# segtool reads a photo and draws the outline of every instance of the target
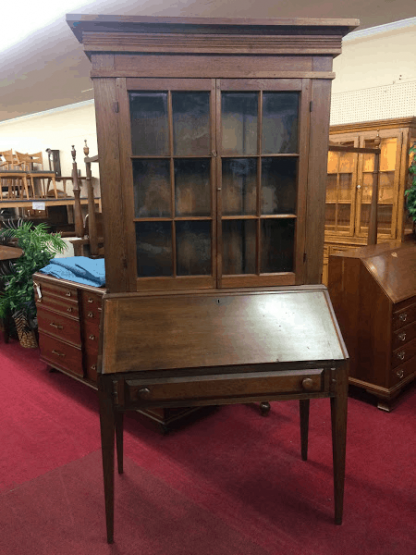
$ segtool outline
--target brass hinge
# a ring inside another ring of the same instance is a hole
[[[113,105],[113,110],[115,113],[119,113],[119,104],[118,102],[114,102]]]

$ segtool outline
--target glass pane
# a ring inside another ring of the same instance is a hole
[[[338,200],[342,202],[342,201],[346,201],[350,202],[352,197],[352,174],[346,173],[339,175],[340,179],[339,183],[340,187],[339,189]]]
[[[338,204],[337,225],[337,229],[341,231],[348,231],[350,227],[351,209],[351,204]]]
[[[335,209],[336,205],[334,204],[326,204],[325,211],[325,229],[330,230],[335,230]]]
[[[175,160],[174,164],[175,182],[175,204],[176,216],[211,216],[211,210],[210,171],[210,160],[189,160]]]
[[[377,232],[390,235],[392,232],[392,219],[393,205],[382,205],[378,204],[377,218],[378,224],[377,228]]]
[[[262,153],[266,154],[287,153],[297,153],[298,149],[298,117],[299,93],[295,92],[264,92],[263,97],[262,143]]]
[[[222,93],[222,151],[224,155],[250,155],[257,154],[257,126],[258,104],[258,93],[254,92],[246,93],[232,93]]]
[[[330,173],[337,173],[338,171],[339,157],[339,153],[334,151],[328,151],[327,172]]]
[[[134,192],[135,214],[135,218],[146,217],[170,217],[171,211],[170,163],[169,160],[136,160],[133,160],[133,180]]]
[[[222,211],[224,215],[256,215],[256,192],[257,170],[257,159],[222,159]]]
[[[356,154],[347,152],[343,152],[345,153],[340,153],[339,162],[339,172],[351,173],[353,172],[354,164],[354,159],[356,156]]]
[[[193,221],[187,222],[179,220],[176,225],[177,257],[177,275],[211,275],[211,221]]]
[[[329,202],[335,203],[337,199],[337,174],[328,174],[327,177],[326,197],[326,201]]]
[[[171,222],[136,222],[136,240],[137,262],[137,271],[138,277],[172,276],[172,252],[171,229]]]
[[[261,273],[266,273],[289,272],[293,271],[294,259],[294,246],[295,220],[291,219],[267,219],[261,221]]]
[[[370,204],[361,204],[360,217],[360,229],[363,230],[363,228],[368,228],[369,223],[370,209]]]
[[[294,214],[296,211],[297,175],[297,160],[288,158],[266,158],[262,160],[261,214]]]
[[[173,120],[174,152],[175,155],[210,155],[209,111],[209,92],[172,92],[172,99]]]
[[[379,189],[379,203],[389,203],[394,204],[394,182],[395,172],[386,172],[380,174]]]
[[[167,92],[129,92],[131,121],[132,151],[133,155],[151,156],[153,155],[158,156],[169,155],[168,109],[167,108]]]
[[[222,222],[222,272],[224,275],[249,274],[254,274],[256,267],[256,220],[226,220]]]

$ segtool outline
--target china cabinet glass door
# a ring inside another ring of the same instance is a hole
[[[270,285],[289,285],[301,282],[304,235],[306,161],[300,161],[301,148],[305,152],[308,138],[301,134],[302,81],[252,80],[128,79],[124,110],[128,116],[123,154],[125,177],[123,186],[126,212],[131,214],[130,229],[135,240],[136,265],[138,289],[189,289]]]

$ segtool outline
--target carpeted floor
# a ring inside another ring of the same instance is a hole
[[[255,406],[226,406],[196,422],[164,437],[133,418],[126,418],[125,449],[125,475],[116,477],[115,545],[106,545],[99,429],[96,392],[59,373],[50,373],[38,359],[39,351],[22,349],[16,342],[5,346],[0,336],[0,369],[3,397],[0,407],[0,555],[75,555],[94,554],[187,555],[416,555],[416,439],[416,387],[410,388],[396,410],[389,414],[379,411],[372,405],[353,398],[349,400],[347,467],[343,526],[333,525],[332,463],[329,400],[311,402],[309,461],[304,463],[300,457],[298,404],[292,401],[273,403],[269,417],[263,419]]]

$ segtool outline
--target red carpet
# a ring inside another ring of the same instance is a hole
[[[311,402],[309,461],[304,463],[300,458],[298,404],[292,401],[273,403],[269,418],[262,418],[256,406],[226,406],[202,420],[166,436],[159,435],[133,419],[127,418],[125,441],[126,468],[124,477],[116,476],[116,501],[115,544],[109,547],[105,541],[105,533],[99,429],[96,393],[84,385],[58,373],[48,373],[35,350],[25,350],[15,343],[8,345],[0,342],[0,372],[3,386],[0,435],[0,555],[81,555],[85,554],[196,555],[416,555],[415,513],[416,509],[416,442],[415,438],[416,388],[411,388],[395,411],[389,414],[350,397],[349,409],[346,488],[343,526],[333,525],[332,471],[329,403],[327,399]]]

